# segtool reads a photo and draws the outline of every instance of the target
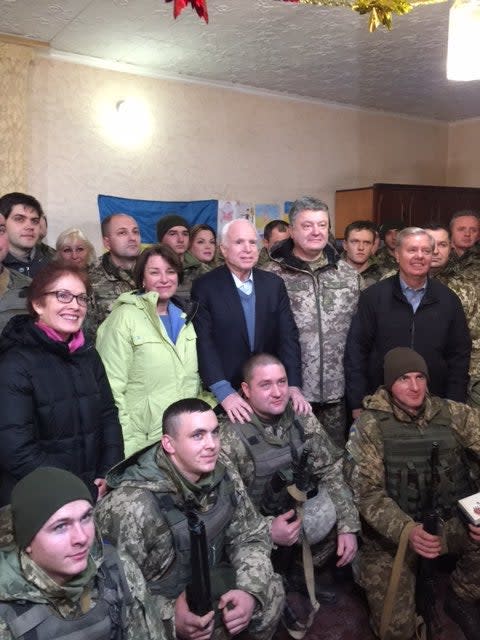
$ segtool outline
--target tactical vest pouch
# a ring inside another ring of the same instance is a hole
[[[438,507],[442,518],[449,519],[456,510],[456,503],[458,499],[471,493],[470,482],[462,448],[456,439],[454,430],[450,427],[451,420],[448,407],[444,406],[442,410],[423,431],[416,423],[405,423],[398,420],[392,414],[376,411],[383,437],[387,494],[416,521],[421,521],[431,482],[430,455],[433,442],[439,443],[440,483],[438,490]]]

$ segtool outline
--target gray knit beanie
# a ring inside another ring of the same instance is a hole
[[[61,469],[50,467],[39,467],[23,478],[13,488],[11,496],[11,506],[15,540],[19,549],[24,549],[32,540],[38,532],[54,513],[67,504],[77,500],[85,500],[92,504],[92,495],[82,480],[70,472]]]
[[[188,231],[190,227],[187,221],[182,216],[175,214],[162,217],[157,221],[157,236],[158,242],[162,242],[162,240],[167,231],[176,226],[184,226]]]
[[[387,352],[384,359],[384,384],[387,389],[390,390],[395,381],[401,376],[407,373],[414,372],[419,372],[424,374],[429,381],[429,377],[428,368],[423,357],[412,349],[407,347],[397,347]]]

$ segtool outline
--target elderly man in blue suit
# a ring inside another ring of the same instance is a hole
[[[193,320],[198,337],[197,342],[200,375],[204,383],[214,394],[231,420],[241,422],[249,419],[252,409],[237,391],[242,380],[242,366],[253,354],[266,352],[275,355],[285,366],[290,384],[290,394],[295,411],[306,414],[312,410],[301,391],[301,355],[297,329],[284,283],[279,276],[254,268],[258,258],[257,234],[254,226],[248,220],[238,219],[226,224],[222,232],[220,247],[226,264],[195,280],[192,289],[192,298],[200,303],[199,310]]]

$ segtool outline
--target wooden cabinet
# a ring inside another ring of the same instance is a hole
[[[335,229],[337,238],[342,238],[346,226],[355,220],[364,219],[371,220],[378,224],[390,220],[401,220],[409,226],[421,226],[429,222],[448,223],[454,212],[464,209],[472,209],[480,211],[480,188],[447,187],[422,185],[410,185],[377,183],[369,187],[356,189],[340,190],[336,192],[335,209]]]

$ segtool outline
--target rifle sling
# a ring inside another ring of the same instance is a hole
[[[410,531],[419,524],[411,521],[406,524],[403,529],[400,538],[392,569],[384,603],[380,625],[380,631],[379,633],[381,640],[384,640],[390,624],[399,583],[400,575],[402,570],[408,543],[408,538]]]
[[[311,606],[311,610],[303,629],[287,629],[290,636],[296,640],[302,640],[311,626],[314,618],[320,606],[316,598],[315,592],[314,571],[312,555],[310,547],[305,535],[301,533],[302,537],[302,561],[306,586],[310,601]],[[307,498],[306,493],[298,489],[295,484],[287,486],[287,491],[292,498],[296,501],[296,509],[297,517],[302,521],[303,515],[303,505]]]

